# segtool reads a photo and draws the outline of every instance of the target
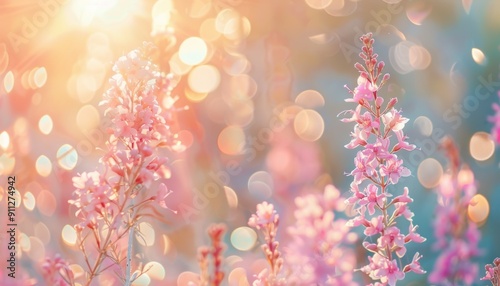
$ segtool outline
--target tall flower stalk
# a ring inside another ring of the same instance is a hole
[[[160,97],[168,97],[163,102],[176,102],[170,96],[171,88],[168,77],[160,72],[157,66],[151,62],[149,56],[154,50],[154,46],[145,44],[142,48],[134,50],[119,59],[113,67],[114,74],[110,80],[111,88],[104,94],[104,100],[99,104],[105,107],[105,115],[111,119],[113,126],[102,157],[99,159],[100,165],[96,171],[82,173],[72,179],[75,187],[74,198],[68,202],[78,208],[75,215],[80,221],[76,226],[78,247],[83,253],[86,269],[86,280],[84,285],[91,285],[97,276],[106,270],[118,266],[123,285],[130,285],[137,277],[143,273],[144,269],[133,270],[132,261],[135,236],[140,234],[137,227],[140,220],[153,214],[152,209],[157,205],[167,209],[165,199],[170,193],[164,183],[159,184],[154,182],[170,177],[170,172],[166,165],[167,159],[166,154],[159,149],[163,147],[175,150],[181,150],[171,127],[174,110],[171,104],[161,107],[158,101]]]
[[[200,282],[196,285],[203,286],[218,286],[222,284],[225,274],[222,270],[223,255],[222,255],[226,247],[223,241],[223,237],[226,231],[226,228],[224,224],[214,224],[209,227],[207,231],[212,243],[210,247],[204,246],[198,248],[198,260],[200,267],[201,272],[200,275]],[[210,274],[209,257],[212,257],[213,265],[212,270],[212,274]]]
[[[262,203],[257,205],[257,212],[251,216],[248,222],[248,225],[255,228],[263,233],[265,241],[261,246],[264,253],[269,264],[269,269],[265,269],[260,272],[253,284],[255,286],[276,286],[287,285],[286,280],[282,275],[281,271],[283,267],[283,259],[281,253],[278,249],[279,243],[276,239],[277,232],[279,224],[279,216],[274,208],[274,205],[267,202]]]
[[[357,211],[357,215],[348,222],[348,226],[363,226],[366,238],[363,245],[366,250],[371,253],[368,257],[369,264],[359,269],[368,275],[374,280],[380,280],[374,285],[396,285],[398,280],[403,280],[406,272],[425,273],[420,266],[419,260],[422,256],[417,252],[410,261],[405,257],[406,251],[406,244],[410,242],[422,243],[426,240],[417,233],[417,226],[413,225],[412,219],[413,215],[407,204],[414,200],[410,197],[408,187],[397,187],[400,178],[410,176],[411,172],[403,164],[403,160],[398,158],[397,154],[402,150],[411,151],[415,149],[414,145],[408,143],[403,131],[408,119],[402,116],[401,111],[394,109],[397,99],[392,97],[384,107],[384,100],[378,93],[383,85],[389,80],[389,74],[381,75],[385,62],[376,60],[378,56],[373,50],[374,40],[371,33],[361,36],[363,46],[360,55],[365,64],[356,63],[355,68],[359,71],[358,86],[353,90],[348,89],[352,97],[345,101],[358,104],[355,109],[342,112],[351,117],[342,119],[342,122],[355,122],[354,130],[351,134],[352,139],[345,147],[349,149],[361,148],[354,159],[355,168],[350,174],[354,179],[351,185],[351,196],[345,202]],[[402,224],[400,218],[408,220],[408,230],[406,234],[401,231]]]
[[[471,221],[467,218],[467,210],[472,198],[476,193],[476,187],[472,171],[465,165],[461,165],[458,149],[450,138],[445,138],[442,143],[442,147],[445,151],[450,163],[450,167],[448,173],[443,176],[437,189],[438,199],[438,204],[436,208],[436,218],[434,225],[436,240],[434,248],[439,251],[439,255],[437,259],[433,270],[429,277],[429,282],[440,285],[470,285],[474,283],[476,279],[478,271],[478,265],[471,260],[479,255],[478,243],[480,238],[480,234],[475,223]]]

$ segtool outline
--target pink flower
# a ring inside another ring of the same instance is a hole
[[[277,223],[279,219],[279,216],[275,210],[273,204],[270,204],[266,202],[257,205],[257,210],[256,214],[252,214],[252,215],[248,222],[249,226],[254,227],[258,229],[266,227],[267,225]]]
[[[496,113],[488,118],[489,122],[493,123],[493,126],[491,130],[491,135],[496,144],[500,144],[500,105],[496,103],[492,103],[492,108],[494,111]],[[499,90],[498,95],[500,98],[500,92]]]
[[[389,111],[389,112],[384,114],[382,117],[382,121],[386,127],[386,131],[391,130],[395,132],[400,131],[404,128],[405,124],[410,120],[401,116],[400,112],[393,108]]]
[[[69,265],[65,260],[61,258],[59,254],[57,254],[53,259],[49,257],[46,258],[42,265],[42,269],[44,278],[46,285],[63,286],[69,285],[73,285],[74,281],[74,274]]]
[[[387,194],[382,193],[378,195],[378,187],[372,184],[370,184],[365,190],[365,192],[366,196],[359,200],[359,205],[363,206],[366,205],[368,209],[369,214],[372,215],[375,213],[375,206],[379,207],[383,206],[386,200]]]
[[[353,98],[351,99],[347,99],[344,101],[349,102],[354,102],[362,104],[363,101],[370,101],[374,99],[374,93],[376,89],[371,83],[366,80],[362,80],[359,84],[352,93],[353,93]]]
[[[396,156],[392,158],[388,159],[385,164],[380,167],[380,174],[383,176],[388,177],[388,182],[389,182],[394,185],[398,183],[399,179],[402,177],[406,177],[411,175],[411,172],[407,168],[402,165],[403,161],[402,160],[398,160]]]
[[[417,264],[418,254],[412,263],[405,265],[399,260],[393,259],[396,255],[401,258],[406,254],[406,244],[412,242],[422,243],[425,239],[416,233],[416,228],[411,223],[413,214],[409,209],[408,204],[413,201],[407,187],[401,188],[387,188],[391,185],[396,185],[401,177],[411,176],[410,170],[405,167],[403,160],[399,159],[395,153],[401,150],[411,151],[415,149],[414,145],[408,143],[403,131],[404,126],[409,120],[401,115],[394,107],[397,102],[395,98],[390,99],[384,108],[384,99],[377,94],[389,78],[388,74],[383,75],[379,82],[384,63],[377,60],[377,55],[373,51],[373,39],[371,34],[366,34],[361,39],[363,46],[360,56],[364,61],[364,66],[358,63],[354,66],[360,73],[360,80],[356,89],[350,92],[354,97],[345,101],[358,103],[356,110],[349,110],[341,114],[350,114],[352,118],[345,118],[342,122],[355,122],[354,131],[351,135],[352,139],[346,148],[362,148],[357,154],[354,160],[354,169],[348,174],[354,177],[351,186],[351,196],[345,201],[357,212],[356,216],[347,222],[347,226],[364,226],[364,236],[376,236],[362,244],[373,256],[368,256],[369,264],[359,269],[375,280],[381,280],[374,285],[395,285],[398,280],[404,279],[405,275],[401,269],[415,269],[415,273],[423,273]],[[399,227],[399,217],[403,217],[410,221],[410,234],[403,234]],[[403,189],[403,193],[396,196],[391,192]],[[397,137],[397,142],[390,141],[393,135]],[[388,203],[387,197],[396,197]],[[377,243],[370,243],[376,239]]]
[[[494,286],[498,286],[500,283],[500,257],[499,259],[498,257],[494,259],[493,265],[489,264],[485,265],[486,274],[485,276],[480,279],[482,280],[489,280],[492,284]]]
[[[406,265],[403,271],[406,273],[411,271],[417,274],[424,274],[427,272],[422,269],[420,264],[419,261],[422,256],[417,252],[416,252],[410,264]]]

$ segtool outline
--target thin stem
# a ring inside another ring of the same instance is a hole
[[[126,277],[125,286],[130,286],[132,282],[131,279],[131,268],[132,252],[134,235],[135,231],[135,227],[134,225],[130,228],[129,232],[128,243],[126,263]]]

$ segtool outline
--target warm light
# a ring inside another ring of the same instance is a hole
[[[132,285],[135,286],[146,286],[150,285],[151,281],[150,277],[149,277],[148,273],[145,273],[139,276],[133,281]]]
[[[45,246],[39,238],[32,236],[29,237],[30,242],[29,242],[31,246],[29,251],[27,252],[26,252],[28,256],[32,261],[40,263],[46,258],[46,253]]]
[[[0,133],[0,148],[4,149],[2,150],[7,150],[7,147],[8,149],[10,143],[10,139],[9,135],[6,131],[2,131],[4,132]]]
[[[413,125],[423,136],[429,136],[432,134],[433,128],[433,124],[431,120],[428,117],[424,116],[420,116],[416,118]]]
[[[272,176],[268,172],[262,171],[258,171],[251,175],[248,181],[248,191],[257,198],[261,200],[268,199],[272,194],[274,187]]]
[[[35,205],[35,198],[31,192],[26,192],[23,197],[23,201],[24,205],[27,210],[31,211],[34,209]]]
[[[211,42],[216,40],[222,35],[216,30],[215,23],[215,19],[213,18],[208,18],[201,24],[199,32],[200,36],[206,41],[207,41]]]
[[[478,64],[483,65],[487,64],[486,63],[486,57],[484,54],[480,49],[476,48],[472,48],[471,52],[473,60]]]
[[[9,62],[9,55],[5,43],[1,43],[0,46],[0,74],[3,74],[8,66]]]
[[[170,14],[173,8],[172,0],[159,0],[153,5],[152,12],[152,35],[166,31],[166,29],[170,20]]]
[[[304,109],[299,112],[296,116],[294,120],[294,129],[297,135],[302,139],[306,141],[315,141],[319,139],[322,135],[324,131],[324,122],[320,114],[314,110],[308,109]]]
[[[72,264],[69,266],[73,273],[75,279],[77,279],[85,274],[83,267],[78,264]]]
[[[322,95],[318,91],[314,90],[305,90],[300,93],[295,99],[295,103],[298,105],[302,106],[304,108],[311,108],[320,107],[325,105],[325,101]]]
[[[155,239],[155,231],[151,224],[146,222],[141,222],[139,225],[138,230],[139,230],[136,234],[136,238],[139,243],[144,246],[150,246],[154,245]]]
[[[232,246],[241,251],[247,251],[251,249],[252,249],[255,244],[257,239],[257,235],[255,231],[252,229],[248,227],[240,227],[236,229],[231,233],[231,235],[230,239]]]
[[[431,62],[431,56],[428,50],[422,46],[414,45],[409,48],[409,62],[412,67],[417,70],[423,70],[427,68],[430,64]]]
[[[53,122],[50,116],[49,115],[45,115],[41,117],[39,121],[39,128],[41,132],[42,133],[46,135],[50,134],[53,128]]]
[[[194,102],[200,102],[204,100],[207,97],[208,93],[198,93],[186,88],[185,93],[186,98],[191,101]]]
[[[484,196],[480,194],[476,194],[471,200],[469,205],[468,208],[468,213],[469,219],[478,224],[484,222],[487,218],[489,214],[490,210],[489,202],[488,201]]]
[[[13,71],[9,71],[4,77],[3,81],[4,85],[4,88],[7,93],[11,92],[14,86],[14,76],[12,72]]]
[[[47,80],[47,72],[44,66],[40,68],[37,68],[33,76],[33,82],[35,86],[35,87],[40,88],[44,86]]]
[[[96,130],[100,122],[100,116],[98,111],[94,106],[89,104],[82,107],[81,107],[77,113],[76,117],[76,121],[77,125],[82,131],[87,133],[93,130]]]
[[[37,171],[41,176],[45,177],[49,176],[52,170],[52,164],[50,160],[44,155],[40,155],[36,161],[35,166]]]
[[[68,144],[64,144],[58,149],[57,153],[57,157],[58,163],[60,167],[66,170],[72,170],[76,165],[78,161],[78,154],[76,150],[72,146]]]
[[[192,66],[188,65],[181,61],[179,57],[179,53],[174,53],[171,57],[169,61],[170,71],[174,74],[179,76],[183,75],[187,73],[191,70]]]
[[[34,227],[34,232],[35,236],[39,238],[44,244],[48,244],[50,242],[51,238],[51,234],[47,226],[42,222],[38,222]]]
[[[329,6],[332,2],[332,0],[305,0],[305,1],[311,8],[316,9],[323,9]]]
[[[15,164],[15,157],[10,157],[12,156],[7,155],[7,153],[3,153],[5,154],[0,155],[0,175],[6,175],[11,173],[14,168]]]
[[[421,184],[426,188],[431,189],[439,185],[441,178],[443,175],[443,169],[441,164],[436,160],[432,158],[428,158],[423,160],[418,167],[417,174],[418,179]]]
[[[37,207],[40,212],[44,215],[48,217],[51,217],[55,211],[57,206],[57,202],[55,197],[52,193],[52,192],[45,190],[43,190],[38,194],[37,199]]]
[[[238,155],[242,152],[245,145],[245,134],[240,126],[228,126],[221,131],[218,137],[218,146],[221,151],[222,152],[229,155]]]
[[[242,267],[239,267],[234,269],[229,273],[228,277],[228,281],[229,285],[250,285],[250,284],[247,279],[247,274],[246,270]]]
[[[495,144],[491,137],[488,133],[484,132],[477,132],[471,137],[470,142],[470,151],[471,155],[475,160],[482,161],[488,160],[494,153],[495,148]]]
[[[208,48],[206,44],[203,39],[196,37],[190,37],[183,41],[179,48],[179,57],[182,62],[186,64],[191,66],[199,64],[204,61],[207,55]]]
[[[195,286],[199,284],[199,274],[193,272],[187,271],[180,273],[178,277],[177,278],[177,284],[175,285],[183,286],[194,285],[192,284],[193,282]]]
[[[227,186],[224,186],[225,195],[229,206],[231,208],[237,208],[238,204],[238,197],[235,191],[231,188]]]
[[[75,229],[71,226],[67,224],[63,227],[61,235],[64,242],[69,245],[75,245],[77,240],[77,234]]]
[[[152,262],[148,262],[144,267],[144,269],[149,269],[147,272],[150,278],[157,280],[163,280],[165,277],[165,270],[163,266],[159,263],[155,261],[150,261]]]
[[[220,80],[220,74],[217,68],[213,66],[209,65],[202,65],[194,68],[190,73],[188,77],[188,83],[190,88],[194,91],[198,93],[209,93],[215,90],[219,86]]]

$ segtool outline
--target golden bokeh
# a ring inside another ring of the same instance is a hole
[[[255,231],[251,228],[247,227],[241,227],[237,228],[231,233],[230,240],[233,247],[241,251],[248,251],[252,249],[256,243],[257,239],[257,235]]]
[[[238,126],[228,126],[220,132],[217,140],[220,151],[228,155],[240,155],[245,147],[245,134],[242,128]]]
[[[477,224],[481,224],[485,222],[488,217],[490,210],[490,208],[488,200],[481,194],[476,194],[471,200],[468,207],[468,215],[469,219]]]
[[[443,175],[443,168],[441,164],[437,160],[433,158],[427,158],[419,164],[417,172],[417,176],[419,181],[425,188],[430,189],[434,188],[439,185],[441,178]]]
[[[299,112],[296,116],[294,120],[294,129],[297,135],[302,139],[306,141],[310,141],[310,142],[318,140],[322,135],[324,131],[324,122],[322,117],[317,111],[309,109],[304,109]]]
[[[488,133],[484,132],[477,132],[471,137],[469,147],[470,153],[473,158],[478,161],[483,161],[487,160],[494,154],[495,148],[495,144],[491,137]]]

